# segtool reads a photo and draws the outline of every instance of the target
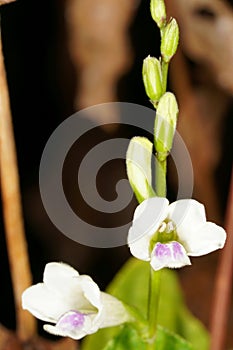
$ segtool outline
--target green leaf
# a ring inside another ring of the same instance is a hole
[[[193,346],[188,342],[179,336],[170,332],[162,327],[158,326],[156,339],[155,346],[155,350],[168,350],[166,349],[173,350],[193,350]]]
[[[136,350],[134,349],[141,350],[146,350],[147,344],[141,339],[136,330],[129,326],[125,326],[116,336],[115,338],[109,341],[104,350]],[[182,338],[171,333],[159,326],[157,330],[156,341],[155,339],[154,349],[157,350],[193,350],[192,346]]]
[[[161,282],[161,293],[159,309],[158,322],[161,326],[169,330],[169,332],[176,333],[183,338],[192,344],[194,350],[207,350],[209,347],[209,337],[207,332],[203,325],[191,314],[185,305],[183,298],[176,271],[166,269],[162,271]],[[147,298],[150,263],[131,258],[117,274],[107,290],[111,294],[117,297],[126,303],[138,309],[144,315],[146,315],[147,309]],[[98,333],[88,337],[84,340],[82,350],[95,350],[98,343],[98,350],[102,350],[111,339],[116,336],[120,329],[119,327],[101,329]],[[167,347],[166,350],[171,348]]]
[[[135,349],[142,350],[146,350],[145,344],[139,336],[135,329],[134,329],[129,326],[126,326],[122,328],[122,329],[114,338],[110,340],[104,349],[105,350],[123,350],[127,349],[128,350]]]

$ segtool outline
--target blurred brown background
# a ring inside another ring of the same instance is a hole
[[[103,290],[130,255],[127,246],[109,249],[99,249],[83,246],[68,239],[53,226],[44,210],[39,194],[38,173],[41,154],[48,138],[59,124],[77,110],[99,103],[117,101],[131,102],[151,107],[144,91],[141,75],[142,61],[148,54],[159,57],[160,34],[150,16],[148,1],[104,0],[66,0],[48,0],[45,4],[38,1],[20,0],[1,8],[1,17],[3,44],[17,148],[24,214],[32,271],[35,282],[40,281],[45,263],[53,260],[64,261],[74,266],[82,273],[90,274]],[[180,47],[170,67],[169,89],[175,92],[180,106],[178,129],[188,148],[192,159],[195,178],[193,197],[206,204],[208,219],[223,225],[228,193],[232,160],[233,30],[233,8],[231,1],[211,0],[167,0],[168,13],[177,18],[181,32]],[[185,268],[178,272],[187,302],[191,310],[208,328],[215,274],[220,252],[216,252],[204,257],[192,259],[192,268]],[[0,322],[10,328],[14,328],[14,314],[12,293],[4,235],[0,235],[1,268],[2,274],[0,308]],[[130,128],[110,128],[97,129],[94,135],[88,135],[76,148],[80,158],[87,151],[90,143],[97,144],[102,140],[117,137],[132,137],[137,130]],[[98,187],[104,197],[111,199],[111,188],[119,178],[126,178],[124,162],[118,160],[103,171],[103,178]],[[68,197],[74,191],[69,185],[76,163],[72,162],[65,172],[64,183]],[[176,182],[170,163],[168,194],[171,200],[175,198]],[[228,336],[228,347],[233,347],[232,329],[233,323],[233,313],[231,307]],[[124,214],[124,220],[130,221],[137,201],[133,201]],[[89,210],[86,215],[89,222],[95,219]],[[74,204],[80,200],[80,193],[74,193],[75,199]],[[101,219],[103,223],[110,220],[105,214]],[[98,116],[106,121],[106,116]],[[106,190],[106,178],[109,182]]]

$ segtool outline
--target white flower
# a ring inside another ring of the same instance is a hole
[[[81,275],[69,265],[54,262],[46,265],[43,278],[43,282],[32,286],[25,290],[22,296],[22,304],[23,308],[29,311],[36,317],[47,322],[54,323],[55,325],[48,324],[44,325],[44,329],[50,333],[61,336],[67,336],[74,339],[79,339],[88,334],[92,334],[100,328],[115,326],[128,321],[129,315],[122,303],[111,295],[101,292],[95,282],[88,275]]]
[[[211,222],[207,222],[205,212],[204,206],[195,200],[191,199],[187,199],[179,200],[169,205],[168,199],[159,197],[155,197],[144,200],[135,210],[132,226],[129,230],[128,239],[128,243],[131,253],[137,258],[142,260],[149,261],[154,270],[158,270],[164,267],[177,268],[191,264],[188,256],[198,256],[207,254],[215,250],[223,247],[226,239],[226,233],[223,228]]]

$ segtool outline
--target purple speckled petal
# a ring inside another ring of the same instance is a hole
[[[93,320],[95,316],[92,314],[84,314],[74,310],[70,310],[61,316],[55,326],[49,324],[45,324],[43,328],[48,332],[52,334],[60,336],[69,337],[77,340],[83,338],[85,335],[93,333],[97,330],[97,326],[93,325]]]
[[[181,244],[175,241],[171,243],[173,254],[174,259],[177,260],[178,260],[183,257],[184,253],[185,255],[184,249]]]
[[[70,311],[61,316],[56,325],[57,327],[58,328],[63,331],[73,331],[79,328],[82,328],[84,324],[85,320],[85,315],[79,312],[75,311]]]
[[[175,241],[163,244],[159,242],[156,244],[152,252],[151,257],[151,265],[154,270],[158,270],[165,267],[174,268],[178,268],[186,265],[190,265],[191,264],[189,259],[183,246],[179,243]]]
[[[156,257],[160,260],[166,260],[172,257],[170,246],[168,244],[164,244],[158,243],[156,245],[153,253],[155,257]]]

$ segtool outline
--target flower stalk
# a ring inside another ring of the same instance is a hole
[[[155,184],[157,192],[156,192],[159,197],[166,197],[167,188],[166,187],[166,181],[167,163],[167,158],[166,158],[162,160],[158,159],[158,157],[156,157],[155,162],[155,170],[156,168],[155,175]]]
[[[161,67],[162,77],[162,87],[163,93],[165,93],[167,89],[167,85],[168,71],[169,64],[163,60],[162,61]]]
[[[155,122],[154,134],[155,158],[155,191],[158,197],[166,197],[167,188],[166,184],[167,162],[167,157],[172,146],[175,131],[178,112],[178,107],[174,95],[167,93],[166,95],[169,63],[176,51],[178,45],[179,35],[179,29],[176,21],[174,18],[167,24],[166,10],[164,0],[151,0],[150,8],[152,17],[160,29],[161,39],[161,55],[160,60],[153,59],[161,66],[161,76],[151,70],[147,70],[145,75],[145,69],[143,75],[146,93],[152,101],[153,105],[157,110]],[[147,349],[149,350],[154,348],[155,335],[156,335],[158,309],[160,293],[160,279],[161,271],[155,271],[151,264],[150,273],[148,305],[149,339]],[[152,86],[152,82],[154,86],[162,86],[156,89],[157,94],[155,99],[151,99],[151,91],[148,91],[148,86]]]
[[[149,322],[148,337],[147,350],[153,350],[154,348],[154,343],[156,334],[157,324],[159,306],[160,292],[161,276],[162,270],[156,271],[154,271],[151,267],[150,272],[149,290],[148,309],[148,318]]]

